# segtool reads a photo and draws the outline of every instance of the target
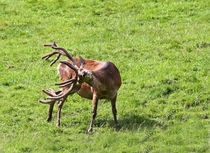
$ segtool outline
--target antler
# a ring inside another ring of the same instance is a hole
[[[52,89],[51,88],[48,90],[42,90],[43,92],[50,96],[56,96],[60,94],[62,92],[60,91],[56,92]],[[51,101],[44,100],[40,100],[41,103],[48,104],[55,102],[55,100],[49,100]]]
[[[50,96],[51,97],[47,97],[47,99],[52,99],[50,100],[40,100],[40,102],[46,104],[50,104],[56,102],[56,101],[61,99],[66,96],[70,94],[73,94],[73,92],[71,93],[72,90],[74,86],[74,84],[72,84],[70,88],[64,93],[60,92],[61,93],[58,93],[51,89],[47,90],[42,90],[43,92]]]
[[[60,61],[60,63],[62,63],[66,65],[71,68],[71,69],[75,71],[76,75],[75,78],[67,80],[67,81],[61,83],[57,83],[54,85],[58,85],[61,87],[63,87],[70,86],[68,90],[65,92],[57,91],[56,93],[53,89],[45,90],[41,90],[45,93],[51,97],[48,97],[46,98],[51,100],[40,100],[41,103],[48,104],[54,103],[54,102],[63,98],[70,94],[72,94],[76,92],[74,91],[78,91],[81,86],[82,85],[78,83],[79,78],[78,75],[78,71],[79,69],[76,62],[72,56],[67,52],[67,50],[61,47],[58,47],[54,41],[53,43],[48,43],[43,45],[45,46],[49,46],[54,49],[55,49],[53,52],[49,53],[41,58],[44,59],[48,59],[55,54],[59,54],[58,55],[51,63],[50,66],[51,66],[59,59],[61,55],[67,56],[73,63],[73,65],[67,61]],[[80,64],[81,62],[80,68],[84,68],[85,61],[84,60],[80,55]]]
[[[49,46],[54,49],[56,49],[50,53],[49,53],[42,57],[42,59],[48,60],[46,59],[48,59],[52,56],[56,54],[58,54],[56,58],[51,62],[50,66],[52,66],[60,57],[62,55],[67,56],[73,63],[75,67],[77,65],[75,60],[74,59],[64,48],[60,47],[57,46],[55,40],[53,43],[48,43],[43,45],[45,46]]]
[[[56,101],[61,99],[71,94],[73,94],[80,89],[81,85],[82,84],[78,84],[75,82],[72,84],[71,84],[70,88],[65,92],[64,93],[59,91],[57,92],[55,92],[55,91],[51,89],[47,90],[41,90],[48,95],[50,96],[48,97],[46,98],[51,100],[40,100],[40,102],[46,104],[50,104],[56,102]]]

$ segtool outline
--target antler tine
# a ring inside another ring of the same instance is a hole
[[[66,55],[73,63],[74,66],[77,66],[77,64],[73,57],[69,54],[67,50],[61,47],[52,46],[52,48],[58,50],[62,50]]]
[[[49,53],[42,57],[42,59],[46,58],[46,60],[53,55],[59,53],[58,51],[54,51],[50,53]]]
[[[68,86],[75,82],[77,79],[75,78],[71,79],[70,79],[64,82],[60,83],[55,83],[55,85],[59,85],[59,87],[63,87]]]
[[[47,43],[43,45],[46,46],[52,46],[50,47],[54,46],[57,47],[56,42],[54,40],[53,43]]]
[[[43,45],[45,46],[53,46],[53,43],[47,43],[45,44]]]
[[[50,63],[50,67],[51,66],[60,58],[61,54],[58,54],[56,58]]]
[[[47,43],[45,44],[43,45],[45,46],[52,46],[52,43]]]
[[[65,55],[65,54],[58,51],[54,51],[50,53],[49,53],[41,58],[47,60],[48,59],[55,54],[58,54],[56,58],[50,63],[50,67],[51,66],[59,59],[61,55]]]
[[[44,104],[50,104],[55,102],[57,100],[40,100],[38,101]]]
[[[71,92],[73,88],[75,83],[73,84],[72,84],[70,88],[63,94],[61,96],[47,97],[47,99],[56,100],[58,100],[70,94],[71,94]]]
[[[53,89],[50,88],[49,90],[42,90],[43,92],[50,96],[56,96],[60,93],[56,93]]]
[[[61,85],[77,80],[74,78],[72,79],[70,79],[64,82],[59,83],[55,83],[55,85]]]
[[[81,62],[80,68],[84,68],[85,61],[84,60],[81,55],[80,58],[80,64]]]
[[[53,46],[56,46],[57,48],[57,45],[55,41],[53,41]]]
[[[46,90],[42,90],[44,93],[50,96],[54,96],[50,91]]]
[[[74,81],[70,81],[72,82],[69,82],[65,84],[58,86],[62,88],[63,87],[69,86],[70,85],[74,83]]]

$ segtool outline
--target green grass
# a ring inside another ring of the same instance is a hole
[[[0,53],[0,152],[7,153],[22,152],[38,152],[42,153],[51,152],[105,152],[130,153],[139,152],[180,153],[197,152],[202,153],[209,152],[209,137],[208,133],[209,127],[209,73],[210,58],[209,54],[210,46],[209,2],[202,0],[184,0],[180,1],[164,0],[142,0],[138,1],[124,0],[115,1],[107,0],[83,0],[79,1],[55,0],[0,0],[0,42],[1,46]],[[55,66],[49,67],[50,61],[41,60],[42,56],[52,50],[44,48],[43,44],[55,40],[58,45],[69,50],[74,57],[83,56],[84,58],[105,61],[112,61],[120,70],[123,83],[119,91],[117,102],[118,116],[121,131],[115,132],[110,102],[103,100],[99,101],[98,114],[95,121],[93,134],[89,135],[87,131],[91,117],[91,101],[81,98],[77,95],[69,97],[62,110],[61,127],[56,129],[56,108],[53,114],[53,119],[49,124],[45,120],[47,116],[48,105],[41,104],[37,101],[45,97],[40,89],[55,88],[54,83],[59,81]],[[13,64],[12,70],[7,68]]]

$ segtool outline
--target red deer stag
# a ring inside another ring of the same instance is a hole
[[[111,62],[104,62],[93,60],[84,60],[80,55],[80,58],[74,58],[63,48],[57,46],[55,42],[47,44],[43,46],[49,46],[55,50],[42,57],[42,59],[48,59],[55,54],[58,54],[56,58],[52,62],[50,65],[51,66],[59,59],[61,55],[67,56],[69,58],[65,61],[60,61],[58,68],[58,72],[60,76],[61,83],[55,83],[63,89],[56,92],[51,89],[42,91],[48,95],[49,95],[48,100],[40,100],[41,103],[48,104],[50,105],[48,114],[47,121],[50,121],[52,117],[52,113],[55,102],[57,101],[58,108],[57,115],[57,126],[61,125],[60,124],[60,120],[61,110],[64,103],[68,96],[77,92],[80,96],[88,99],[92,99],[92,117],[90,125],[88,132],[92,133],[93,123],[96,116],[98,100],[101,99],[106,99],[111,100],[112,108],[116,130],[119,130],[117,119],[116,100],[117,96],[117,92],[121,85],[121,77],[119,72],[116,66]]]

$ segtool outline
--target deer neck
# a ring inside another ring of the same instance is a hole
[[[88,84],[93,87],[97,81],[98,80],[94,72],[90,71],[89,71],[86,77],[85,76],[84,82]]]

